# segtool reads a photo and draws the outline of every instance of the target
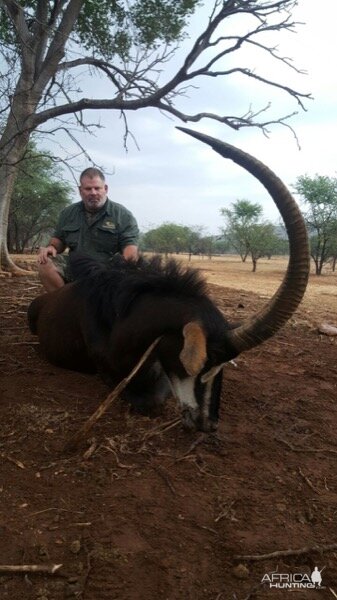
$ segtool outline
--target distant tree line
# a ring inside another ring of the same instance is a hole
[[[180,253],[210,257],[226,253],[237,253],[244,263],[248,257],[252,263],[252,270],[256,271],[258,260],[263,257],[288,254],[288,240],[283,226],[274,224],[264,219],[262,205],[238,198],[229,208],[222,208],[220,212],[225,222],[218,235],[208,235],[202,226],[187,227],[169,221],[142,234],[140,244],[142,250],[166,254]],[[72,190],[70,185],[63,180],[60,168],[50,154],[39,152],[34,143],[30,143],[24,159],[20,164],[20,174],[14,189],[9,216],[8,237],[8,248],[12,254],[31,250],[44,243],[53,230],[60,212],[63,208],[71,203]],[[293,187],[300,200],[310,239],[311,253],[317,275],[321,275],[324,266],[330,264],[334,272],[336,268],[337,256],[337,179],[319,175],[312,177],[304,175],[298,177]]]
[[[202,226],[190,227],[168,222],[146,232],[141,236],[140,245],[143,251],[162,253],[166,255],[173,253],[177,254],[182,253],[188,254],[190,259],[192,255],[198,255],[207,256],[211,259],[213,255],[223,253],[228,250],[226,242],[217,236],[204,234],[204,229]]]

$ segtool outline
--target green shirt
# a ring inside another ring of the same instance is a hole
[[[87,254],[103,262],[107,261],[115,254],[122,251],[127,245],[137,245],[139,232],[137,223],[131,212],[121,205],[117,203],[107,200],[105,204],[93,217],[88,224],[85,208],[82,201],[78,202],[67,207],[61,212],[58,223],[54,232],[53,237],[60,239],[70,252],[78,250]]]

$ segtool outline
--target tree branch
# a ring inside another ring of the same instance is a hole
[[[23,52],[28,43],[30,38],[30,33],[26,23],[25,18],[24,12],[22,8],[19,3],[14,0],[1,0],[1,4],[3,5],[15,28]]]
[[[42,65],[40,74],[35,84],[36,88],[42,91],[47,84],[51,77],[55,75],[59,62],[63,59],[65,45],[77,19],[84,0],[71,0],[65,9],[60,22],[55,32],[44,61]]]
[[[51,119],[75,113],[75,118],[81,127],[86,127],[81,114],[85,110],[120,110],[126,123],[126,112],[148,107],[153,107],[184,122],[196,122],[206,118],[223,123],[234,129],[250,126],[260,127],[266,135],[270,125],[277,123],[286,126],[294,133],[287,122],[295,113],[287,114],[276,120],[260,120],[256,122],[256,117],[267,110],[269,106],[257,111],[248,110],[247,114],[239,116],[221,115],[206,111],[193,114],[184,113],[174,106],[174,100],[185,93],[189,86],[200,77],[221,78],[235,74],[239,74],[284,92],[296,100],[300,107],[305,110],[303,99],[311,99],[311,95],[303,93],[263,76],[247,67],[234,66],[230,68],[220,68],[220,62],[245,44],[251,45],[293,68],[289,59],[278,54],[275,47],[269,47],[254,38],[262,34],[283,30],[292,30],[296,23],[290,21],[290,15],[281,20],[277,18],[269,25],[266,18],[280,13],[295,6],[297,0],[280,0],[276,2],[257,2],[257,0],[237,0],[215,1],[213,10],[205,29],[193,45],[182,65],[170,80],[162,85],[158,81],[162,73],[162,64],[172,56],[173,50],[166,46],[161,53],[138,52],[128,63],[113,64],[108,61],[91,56],[60,62],[60,57],[63,53],[65,42],[71,31],[81,6],[84,0],[69,0],[65,8],[65,1],[55,2],[52,11],[55,26],[59,20],[58,26],[49,47],[38,83],[34,87],[40,86],[44,93],[40,100],[39,112],[28,116],[25,122],[26,131],[32,130]],[[83,98],[72,100],[74,93],[79,94],[80,90],[71,89],[71,81],[75,81],[71,74],[72,69],[90,66],[104,74],[112,85],[112,96],[107,98]],[[215,32],[228,16],[248,14],[259,23],[241,36],[227,36],[221,35],[213,39]],[[208,51],[216,52],[204,65],[193,68]],[[45,21],[46,15],[39,0],[41,19]],[[15,4],[14,0],[0,0],[13,8]],[[62,104],[58,103],[62,93],[67,101]],[[61,79],[63,73],[69,73],[70,80]],[[127,139],[129,134],[127,124],[125,130]],[[61,4],[65,10],[60,9]]]

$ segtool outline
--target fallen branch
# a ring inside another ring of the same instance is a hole
[[[316,546],[318,545],[304,547],[294,550],[290,549],[277,551],[266,554],[256,555],[236,555],[234,558],[236,559],[254,561],[259,561],[266,560],[271,558],[289,556],[297,556],[314,552],[318,552],[320,553],[337,549],[337,543],[333,543],[328,545]]]
[[[60,564],[56,564],[50,565],[45,564],[41,565],[0,565],[0,572],[3,573],[45,573],[54,574],[64,565]]]
[[[64,449],[66,452],[75,451],[78,447],[87,437],[88,433],[98,420],[106,411],[114,400],[119,396],[147,359],[161,338],[157,338],[149,347],[127,377],[122,380],[100,405],[90,418],[89,418],[74,437],[65,445]]]

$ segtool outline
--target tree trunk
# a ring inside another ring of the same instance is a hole
[[[7,237],[10,203],[14,185],[18,170],[18,163],[21,159],[25,151],[28,140],[26,141],[26,136],[22,139],[19,135],[9,151],[0,155],[0,244],[0,270],[9,271],[17,275],[29,273],[17,267],[11,258],[9,254],[7,243]]]
[[[321,262],[319,261],[315,261],[315,265],[316,275],[321,275],[322,270],[322,266],[323,266]]]
[[[9,217],[10,204],[16,178],[18,174],[18,165],[23,158],[30,138],[31,132],[27,125],[29,117],[35,112],[38,101],[38,98],[34,97],[30,90],[26,92],[21,81],[17,85],[16,96],[13,101],[10,114],[4,131],[1,137],[0,156],[0,271],[4,269],[18,275],[29,273],[17,267],[9,255],[7,243],[7,236]]]
[[[332,262],[332,271],[335,272],[336,268],[337,256],[334,256]]]
[[[12,227],[8,226],[7,233],[7,247],[10,253],[13,253],[13,234]]]

